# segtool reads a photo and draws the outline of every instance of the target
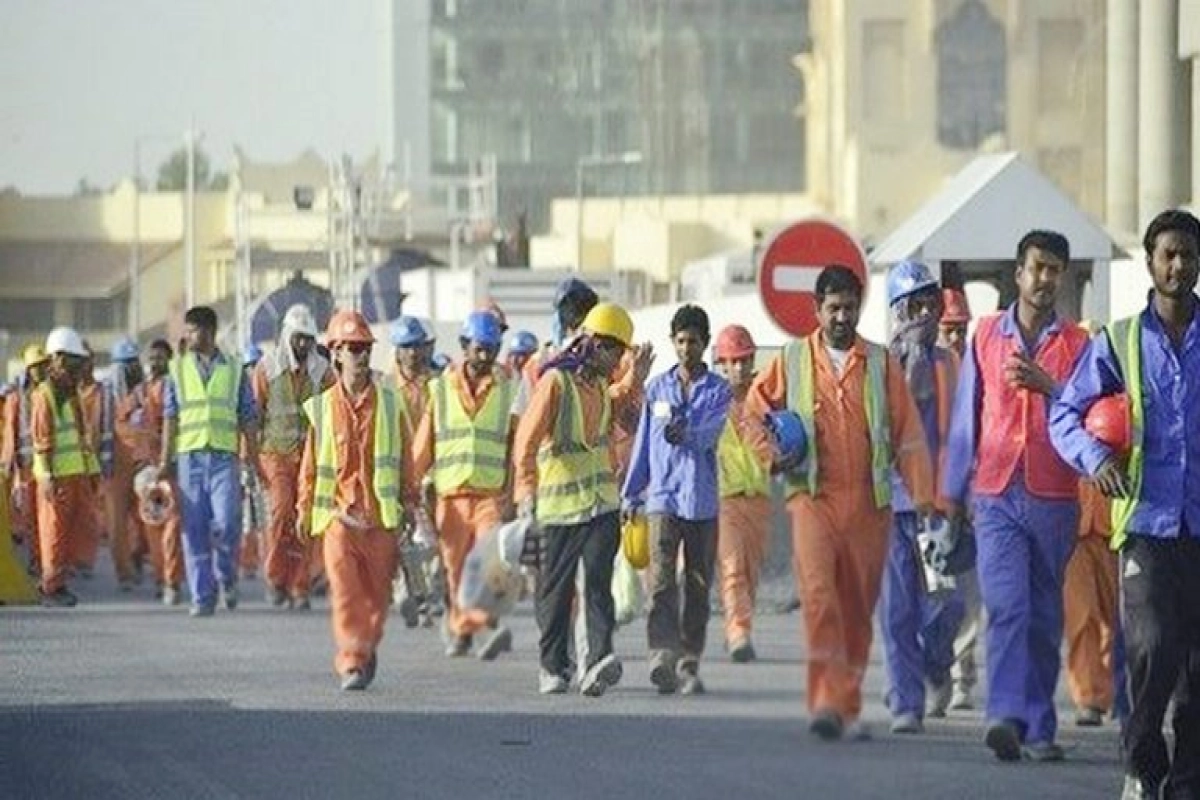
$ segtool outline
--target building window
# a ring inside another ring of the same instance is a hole
[[[119,298],[77,299],[72,302],[73,316],[73,327],[82,332],[93,331],[108,331],[126,328],[127,310],[127,299],[123,301]]]
[[[458,140],[457,111],[439,104],[435,104],[433,110],[433,157],[436,162],[447,163],[454,163],[458,161]]]
[[[39,331],[51,329],[55,323],[55,301],[38,299],[0,299],[0,320],[3,326],[11,331]]]
[[[987,137],[1006,131],[1007,79],[1007,46],[1004,25],[991,16],[982,0],[966,0],[955,14],[939,26],[936,35],[938,78],[938,139],[944,146],[961,150],[976,149]]]

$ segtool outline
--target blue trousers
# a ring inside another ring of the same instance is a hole
[[[947,681],[954,658],[954,641],[966,610],[960,591],[930,596],[925,590],[915,540],[919,520],[915,512],[899,512],[894,515],[887,563],[885,568],[881,601],[882,629],[889,686],[887,705],[893,715],[910,714],[923,718],[925,707],[925,681],[940,685]]]
[[[234,454],[204,450],[179,454],[177,470],[181,505],[182,540],[187,578],[193,605],[215,606],[219,587],[235,585],[242,529],[241,514],[242,501],[239,462]]]
[[[987,720],[1014,722],[1026,743],[1035,744],[1054,742],[1057,726],[1054,696],[1061,669],[1061,650],[1063,634],[1063,588],[1066,567],[1077,541],[1078,507],[1077,501],[1045,500],[1028,494],[1022,477],[1019,473],[1000,496],[977,496],[973,499],[980,591],[987,618],[986,643],[988,685]]]

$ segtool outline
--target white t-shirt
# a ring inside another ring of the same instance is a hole
[[[851,350],[848,349],[844,350],[835,349],[827,344],[825,347],[836,372],[839,377],[844,373]]]

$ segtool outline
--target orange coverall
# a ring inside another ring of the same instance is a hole
[[[332,627],[336,648],[334,667],[338,675],[369,668],[383,635],[391,597],[391,582],[396,564],[398,531],[383,529],[374,488],[374,430],[375,394],[372,386],[354,398],[339,381],[333,388],[333,425],[337,465],[334,503],[339,514],[327,530],[313,534],[322,536],[325,568],[328,577]],[[316,469],[315,436],[310,428],[302,457],[296,514],[310,519],[314,500]]]
[[[43,594],[50,595],[65,587],[73,552],[78,552],[73,546],[73,538],[83,534],[88,525],[79,522],[94,519],[94,505],[96,497],[96,475],[76,475],[62,478],[53,478],[53,498],[47,498],[37,484],[32,488],[36,498],[37,521],[42,561],[41,587]],[[34,453],[52,458],[55,441],[55,417],[54,410],[45,392],[38,391],[33,394],[31,410],[31,431]],[[83,415],[78,398],[74,396],[69,400],[78,430],[83,430]]]
[[[113,474],[108,487],[112,530],[111,545],[112,556],[119,581],[125,581],[134,579],[133,546],[145,536],[137,511],[138,500],[134,493],[134,478],[138,469],[144,465],[157,463],[160,454],[152,448],[158,438],[148,426],[146,410],[146,386],[142,384],[129,391],[116,402],[114,412],[114,451]]]
[[[508,503],[508,488],[491,491],[464,486],[436,498],[434,521],[438,534],[438,544],[445,571],[447,616],[449,632],[456,637],[469,637],[486,627],[489,621],[487,614],[479,610],[463,610],[458,605],[458,590],[465,562],[478,536],[501,523]],[[419,479],[432,469],[436,457],[435,448],[436,435],[433,402],[427,402],[416,431],[413,447],[413,466],[407,492],[411,501],[419,501],[421,492]],[[473,384],[460,360],[445,372],[467,415],[474,418],[485,403],[496,382],[494,374],[484,374]],[[510,417],[510,443],[514,425]]]
[[[18,450],[21,433],[20,426],[20,407],[31,403],[31,389],[18,388],[7,396],[3,411],[3,423],[5,434],[0,445],[0,461],[9,471],[11,494],[23,497],[23,506],[11,505],[11,520],[15,539],[23,538],[29,550],[30,565],[36,570],[40,570],[40,544],[37,528],[37,520],[34,484],[29,463],[22,463]]]
[[[159,526],[143,525],[152,565],[158,585],[178,589],[184,580],[184,564],[181,536],[180,502],[177,489],[172,482],[172,489],[176,496],[174,508],[166,522]],[[161,450],[165,408],[164,403],[165,378],[149,379],[145,384],[145,406],[143,410],[145,426],[148,432],[149,448],[156,462]]]
[[[1112,707],[1114,690],[1112,660],[1119,592],[1118,557],[1109,547],[1111,532],[1110,503],[1092,483],[1080,481],[1079,540],[1067,567],[1064,586],[1064,631],[1067,644],[1067,683],[1076,707],[1107,711]]]
[[[93,496],[87,501],[91,524],[80,524],[72,541],[71,562],[77,568],[90,571],[94,569],[101,540],[110,529],[109,508],[105,486],[107,480],[98,475],[98,479],[88,484],[94,488]],[[78,390],[80,406],[83,416],[82,434],[94,454],[98,457],[101,450],[104,387],[93,379],[81,384]]]
[[[892,514],[890,508],[877,509],[872,492],[869,431],[863,399],[866,370],[866,341],[857,337],[840,376],[826,350],[820,330],[809,337],[814,359],[816,448],[818,457],[818,490],[815,497],[799,492],[790,499],[794,560],[805,621],[808,662],[807,701],[810,713],[835,712],[845,724],[856,721],[862,709],[861,683],[867,667],[873,633],[872,617],[879,595]],[[895,463],[917,507],[934,501],[932,466],[920,418],[899,364],[889,355],[886,388]],[[746,402],[751,416],[762,420],[770,410],[786,408],[787,386],[782,355],[773,361],[753,382]],[[754,437],[761,460],[768,463],[773,451],[764,431]]]

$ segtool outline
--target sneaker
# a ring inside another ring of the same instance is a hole
[[[162,596],[161,601],[164,606],[177,606],[180,602],[180,594],[178,588],[171,586],[164,586],[162,590]]]
[[[742,664],[751,662],[756,660],[756,653],[753,644],[748,638],[731,644],[729,651],[731,662]]]
[[[655,659],[650,672],[650,681],[658,690],[659,694],[672,694],[678,689],[678,681],[675,668],[670,659],[665,657],[660,657]]]
[[[223,604],[226,610],[232,611],[237,608],[239,599],[237,586],[233,584],[223,587],[222,594]]]
[[[974,705],[968,689],[956,686],[953,690],[949,708],[954,711],[970,711],[974,709]]]
[[[839,715],[831,711],[824,711],[816,714],[810,722],[809,729],[810,733],[825,741],[834,741],[841,738],[843,731],[843,724]]]
[[[591,697],[600,697],[610,688],[617,685],[623,676],[623,666],[617,657],[610,653],[602,658],[586,671],[580,681],[580,694]]]
[[[1078,710],[1075,720],[1075,725],[1079,727],[1099,727],[1103,725],[1104,719],[1104,712],[1096,707],[1084,707]]]
[[[706,689],[704,684],[696,672],[687,672],[680,676],[679,689],[680,694],[686,696],[701,695],[705,693]]]
[[[209,604],[193,604],[189,610],[189,615],[194,618],[210,617],[214,616],[215,610],[215,605]]]
[[[1006,721],[989,724],[985,736],[985,743],[993,752],[998,760],[1008,762],[1013,762],[1021,759],[1021,744],[1017,730],[1012,724]]]
[[[457,636],[452,638],[445,651],[445,656],[453,658],[467,656],[470,651],[473,639],[469,636]]]
[[[901,714],[894,717],[890,726],[891,733],[900,735],[909,734],[920,734],[924,732],[923,720],[915,714]]]
[[[292,610],[301,611],[310,611],[312,607],[311,602],[308,596],[301,596],[299,597],[292,598],[290,606]]]
[[[41,594],[40,600],[43,607],[55,607],[64,608],[77,606],[78,598],[66,588],[64,587],[52,593],[48,594]]]
[[[1130,775],[1125,775],[1121,800],[1160,800],[1161,784],[1144,780]]]
[[[266,594],[266,600],[271,607],[281,608],[288,604],[288,595],[283,589],[272,587],[268,587]]]
[[[361,691],[366,689],[369,682],[364,671],[357,669],[352,669],[343,675],[341,682],[341,691]]]
[[[931,683],[928,688],[926,716],[933,718],[945,718],[947,710],[951,706],[953,689],[952,684],[948,680],[939,685]]]
[[[1053,742],[1043,742],[1025,745],[1023,749],[1023,755],[1030,760],[1041,763],[1055,763],[1065,761],[1065,751],[1061,746]]]
[[[493,661],[503,653],[512,651],[513,637],[511,630],[504,626],[496,628],[478,652],[478,658],[482,661]]]
[[[869,725],[860,719],[851,723],[846,728],[844,732],[844,738],[852,742],[864,742],[871,741],[873,737],[872,731]]]
[[[545,695],[564,694],[568,692],[569,686],[569,682],[565,677],[547,672],[544,669],[539,672],[539,693]]]
[[[413,597],[406,597],[398,603],[398,610],[407,628],[416,628],[420,621],[419,604]]]

